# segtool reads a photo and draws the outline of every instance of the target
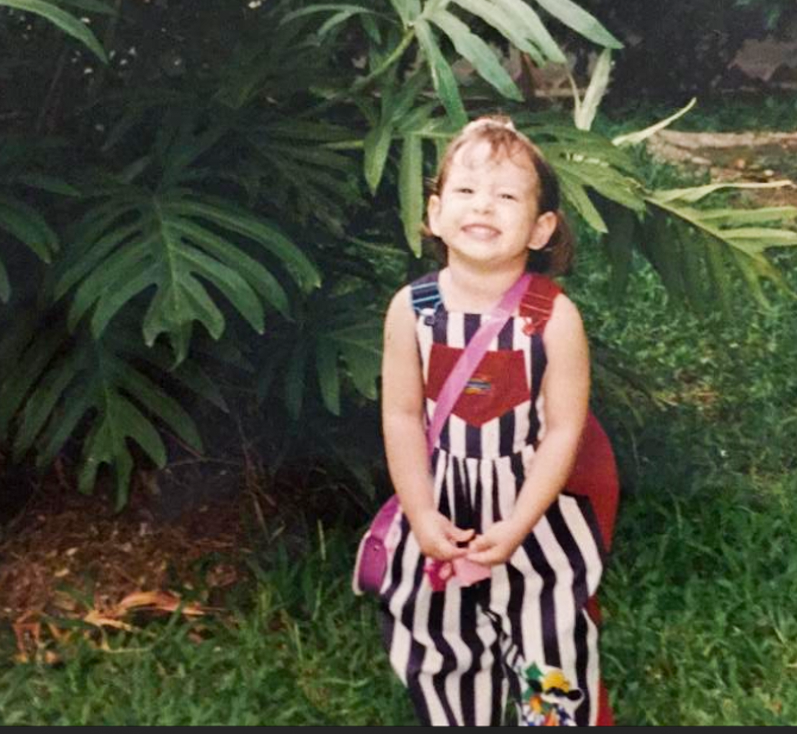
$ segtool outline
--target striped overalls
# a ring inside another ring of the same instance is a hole
[[[380,595],[385,637],[391,663],[407,687],[421,723],[437,725],[501,725],[508,695],[515,702],[520,723],[593,725],[611,720],[600,682],[597,627],[592,600],[601,578],[606,534],[611,532],[611,523],[601,523],[588,496],[572,494],[567,486],[507,563],[493,568],[491,578],[464,589],[454,579],[443,591],[433,592],[423,572],[423,556],[404,516],[400,514],[393,531],[396,550]],[[546,431],[540,387],[546,363],[542,333],[559,286],[536,274],[516,316],[510,319],[490,347],[448,418],[432,457],[435,497],[439,510],[462,528],[479,532],[510,515],[536,448]],[[411,284],[423,373],[428,420],[445,379],[462,351],[481,324],[482,315],[449,312],[441,299],[436,272]]]

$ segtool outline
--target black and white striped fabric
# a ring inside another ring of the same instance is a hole
[[[501,725],[508,697],[514,700],[522,719],[523,672],[530,668],[561,671],[571,690],[582,694],[567,701],[573,721],[581,726],[596,724],[600,683],[597,627],[586,611],[587,600],[596,593],[603,569],[603,550],[599,531],[588,499],[562,493],[507,564],[493,568],[491,579],[466,588],[452,580],[442,592],[433,592],[423,573],[424,558],[404,516],[399,515],[395,529],[396,550],[381,593],[385,641],[392,665],[408,689],[421,723],[436,725]],[[541,334],[526,334],[521,317],[512,317],[487,351],[521,351],[525,364],[528,400],[477,426],[452,412],[431,459],[437,507],[461,528],[474,528],[477,533],[510,515],[537,446],[545,433],[544,408],[539,392],[546,361]],[[463,349],[481,324],[482,315],[450,312],[444,307],[435,272],[413,283],[412,292],[425,383],[429,382],[434,344]],[[431,415],[435,403],[427,396],[427,415]]]

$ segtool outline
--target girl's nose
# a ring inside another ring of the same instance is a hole
[[[492,210],[493,204],[493,196],[488,192],[477,192],[472,201],[474,210],[479,211],[488,211]]]

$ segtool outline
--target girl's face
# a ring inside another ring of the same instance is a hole
[[[501,152],[494,154],[487,140],[477,140],[466,144],[456,152],[450,164],[442,191],[430,198],[428,215],[430,230],[444,242],[448,249],[449,263],[460,261],[482,266],[525,266],[529,249],[541,249],[546,245],[556,228],[557,218],[553,212],[538,215],[538,179],[532,163],[523,153],[511,155]]]

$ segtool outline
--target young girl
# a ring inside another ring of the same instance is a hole
[[[617,496],[603,496],[599,514],[588,496],[571,491],[570,481],[588,418],[589,362],[587,343],[577,308],[545,274],[560,274],[571,264],[572,244],[560,211],[557,177],[538,149],[505,118],[484,117],[468,125],[448,146],[428,208],[428,230],[445,245],[448,266],[413,283],[396,294],[386,316],[383,374],[383,425],[390,473],[401,504],[400,537],[380,595],[390,661],[406,686],[421,722],[436,725],[501,725],[508,694],[514,700],[521,723],[593,725],[612,721],[599,677],[595,596]],[[461,352],[492,308],[527,269],[535,271],[522,304],[493,341],[448,419],[433,452],[430,473],[425,434],[440,389]],[[425,572],[430,561],[447,562],[465,558],[490,570],[488,579],[469,585],[455,577],[436,591]],[[609,474],[614,467],[608,450]]]

